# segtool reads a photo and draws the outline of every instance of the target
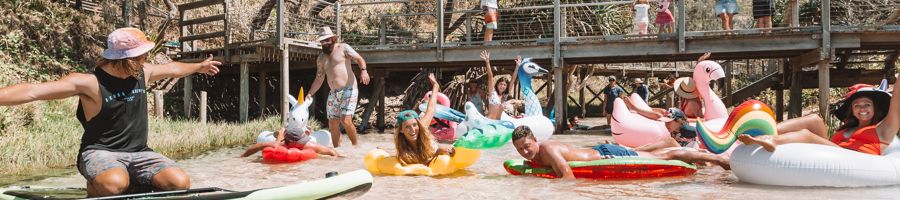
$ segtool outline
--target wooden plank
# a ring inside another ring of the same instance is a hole
[[[180,11],[185,11],[204,7],[219,4],[223,4],[225,0],[200,0],[202,1],[198,1],[182,4],[177,6]]]
[[[581,104],[579,104],[578,100],[577,100],[574,98],[570,96],[566,95],[568,99],[569,100],[570,100],[577,105],[575,106],[578,107],[583,107],[583,105]]]
[[[217,32],[207,33],[195,35],[181,37],[180,36],[179,41],[183,42],[190,41],[215,38],[220,37],[225,37],[227,32],[223,31],[219,31]]]
[[[223,21],[227,18],[225,14],[219,14],[221,15],[216,15],[200,18],[192,19],[179,22],[179,26],[185,26],[199,24],[216,21]]]
[[[591,94],[595,96],[589,100],[585,105],[590,105],[593,101],[601,98],[601,95],[594,91],[590,87],[586,87]],[[603,106],[602,103],[602,98],[601,101],[601,107]]]

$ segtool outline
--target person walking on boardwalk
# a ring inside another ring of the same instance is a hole
[[[358,94],[357,79],[353,71],[351,61],[355,61],[359,67],[360,73],[360,82],[367,86],[370,80],[365,60],[348,44],[339,42],[338,37],[333,33],[329,27],[323,27],[318,39],[322,46],[322,53],[320,53],[316,61],[317,65],[317,70],[316,77],[306,98],[310,99],[318,90],[327,77],[328,85],[330,89],[326,107],[329,129],[332,133],[332,141],[335,148],[339,147],[341,143],[341,135],[340,126],[344,127],[351,142],[354,146],[358,144],[356,127],[351,121],[357,106]]]
[[[190,179],[184,171],[176,166],[174,161],[153,151],[148,145],[148,116],[146,88],[147,84],[161,79],[182,77],[197,73],[212,75],[218,74],[220,62],[214,61],[212,56],[199,63],[187,63],[173,62],[159,65],[147,63],[148,53],[155,45],[147,39],[143,32],[134,28],[123,28],[113,31],[108,37],[107,46],[97,67],[86,73],[71,73],[55,81],[34,84],[26,83],[0,88],[0,106],[12,106],[40,100],[48,100],[75,97],[79,99],[76,115],[84,130],[76,161],[78,170],[87,180],[86,190],[89,197],[107,196],[151,190],[184,190],[190,188]]]
[[[481,0],[480,4],[483,11],[484,17],[485,30],[483,39],[486,44],[492,42],[493,34],[494,34],[494,30],[498,29],[499,12],[498,0]]]

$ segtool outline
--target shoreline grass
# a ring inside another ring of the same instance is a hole
[[[17,120],[13,118],[16,122],[27,121],[32,122],[8,127],[0,134],[0,160],[0,181],[0,186],[38,177],[44,177],[50,174],[61,174],[75,169],[75,161],[83,129],[75,117],[76,98],[69,99],[37,102],[11,107],[0,107],[0,120],[10,120],[9,113],[34,113],[31,120]],[[195,156],[207,151],[221,148],[253,144],[259,131],[276,129],[282,125],[279,117],[273,116],[241,124],[235,123],[217,123],[201,124],[195,120],[163,119],[150,118],[148,126],[148,145],[155,151],[172,159],[181,159]]]

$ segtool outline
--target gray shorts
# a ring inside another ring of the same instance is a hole
[[[108,170],[114,168],[121,168],[126,170],[129,174],[130,182],[145,186],[152,186],[152,180],[155,175],[164,169],[170,167],[175,167],[175,162],[168,158],[162,155],[152,151],[136,152],[114,152],[103,150],[87,150],[80,153],[77,162],[77,166],[79,171],[88,181],[92,181],[95,177]]]

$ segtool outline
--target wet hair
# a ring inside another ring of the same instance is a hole
[[[859,120],[853,114],[853,108],[847,110],[846,119],[841,119],[844,123],[840,126],[839,126],[837,130],[845,130],[851,128],[858,127],[860,124]],[[881,111],[874,106],[874,115],[871,121],[871,124],[876,124],[882,121],[886,116],[886,111]],[[886,103],[884,102],[877,102],[874,98],[866,97],[858,97],[853,99],[846,102],[846,103],[850,104],[857,99],[864,98],[869,98],[873,102],[873,106],[879,103]]]
[[[510,89],[510,80],[504,77],[500,77],[495,83],[494,88],[497,93],[502,96],[503,95],[508,94],[508,92]],[[502,81],[503,82],[507,84],[506,90],[505,91],[501,91],[498,89],[499,85]]]
[[[398,159],[402,165],[415,164],[421,164],[428,165],[435,156],[435,151],[431,145],[432,137],[431,139],[432,134],[429,129],[429,127],[422,124],[420,120],[416,119],[409,119],[412,120],[416,120],[419,126],[416,141],[416,145],[414,148],[413,146],[402,132],[403,126],[401,125],[396,128],[394,132],[394,141]]]
[[[99,62],[98,61],[98,66],[103,66],[108,65],[117,71],[124,72],[131,76],[135,78],[140,78],[143,73],[143,65],[147,58],[147,53],[139,56],[128,58],[110,60],[110,59],[101,58]]]
[[[515,141],[519,139],[526,138],[534,138],[532,131],[529,127],[525,126],[520,126],[515,128],[512,134],[512,140]]]

